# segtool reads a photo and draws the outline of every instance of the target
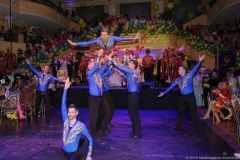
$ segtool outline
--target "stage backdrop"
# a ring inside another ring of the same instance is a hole
[[[221,50],[223,51],[218,51],[218,68],[226,68],[235,67],[236,65],[236,53],[235,51]]]

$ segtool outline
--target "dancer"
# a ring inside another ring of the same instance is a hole
[[[47,123],[50,124],[51,122],[51,112],[49,96],[48,89],[50,82],[53,80],[61,82],[65,82],[65,80],[61,80],[61,79],[55,77],[48,73],[49,71],[49,66],[47,65],[45,65],[42,72],[37,71],[30,63],[30,60],[26,59],[26,62],[30,68],[38,77],[38,85],[36,94],[35,105],[36,103],[35,110],[35,117],[34,119],[36,123],[38,120],[38,115],[39,109],[42,103],[42,100],[44,100],[46,105],[47,115]]]
[[[187,104],[190,109],[191,115],[191,116],[195,130],[195,135],[198,136],[199,136],[200,132],[199,127],[199,119],[197,111],[196,101],[193,89],[193,78],[194,74],[197,70],[201,63],[205,57],[205,55],[201,55],[203,56],[199,56],[199,60],[197,64],[188,74],[187,72],[187,68],[184,66],[180,66],[178,72],[181,77],[177,78],[165,92],[160,92],[160,95],[157,97],[161,97],[167,93],[177,85],[180,89],[180,94],[181,92],[179,103],[179,111],[178,122],[175,128],[173,129],[180,130],[181,130],[182,121],[184,116],[184,114],[187,108]]]
[[[89,143],[88,152],[86,160],[92,160],[91,156],[92,154],[92,149],[93,145],[92,138],[84,124],[76,119],[78,112],[76,105],[72,104],[68,106],[68,110],[66,109],[66,105],[67,91],[70,86],[70,83],[69,78],[66,79],[62,100],[61,111],[62,109],[62,117],[64,122],[63,131],[63,137],[62,148],[68,160],[79,160],[80,158],[81,153],[78,151],[79,143],[82,137],[82,135],[87,139]]]
[[[90,132],[94,139],[96,140],[100,140],[100,139],[96,134],[96,125],[98,117],[98,111],[101,103],[103,103],[105,104],[100,106],[103,107],[104,107],[105,115],[104,114],[104,119],[102,127],[102,130],[105,134],[106,136],[108,133],[107,131],[108,127],[108,123],[110,114],[110,110],[108,104],[105,99],[102,98],[103,93],[102,86],[102,79],[101,75],[103,74],[105,70],[108,65],[108,59],[99,71],[97,71],[99,67],[100,57],[102,56],[103,52],[102,48],[98,51],[98,55],[97,60],[95,63],[91,58],[88,65],[88,69],[87,73],[89,88],[89,95],[88,100],[90,116]],[[106,55],[107,58],[110,56]]]
[[[137,77],[135,74],[136,70],[139,68],[138,65],[137,61],[133,60],[132,59],[128,66],[128,69],[123,67],[118,64],[110,57],[108,57],[109,59],[107,60],[111,60],[113,65],[118,69],[126,74],[128,74],[127,78],[128,100],[128,109],[130,118],[132,123],[133,130],[131,133],[134,135],[130,138],[133,139],[137,139],[141,138],[141,124],[139,112],[138,113],[139,93],[140,93],[138,83],[136,83],[137,79]]]
[[[109,50],[113,48],[114,47],[114,43],[120,41],[128,41],[137,40],[139,35],[139,33],[136,34],[134,38],[126,38],[113,36],[109,36],[108,34],[108,30],[107,28],[103,28],[101,31],[101,37],[98,38],[91,41],[85,42],[73,42],[68,39],[69,44],[73,45],[74,46],[86,46],[94,44],[98,45],[98,47],[104,50]]]
[[[110,114],[108,124],[108,126],[113,127],[115,127],[109,123],[111,122],[111,121],[115,111],[115,107],[111,93],[110,94],[111,88],[109,84],[109,80],[108,78],[114,73],[114,69],[113,71],[112,66],[110,66],[108,70],[104,73],[103,73],[101,77],[102,77],[103,87],[103,99],[105,99],[108,104],[110,110]],[[103,119],[103,118],[105,114],[104,109],[103,111],[104,107],[99,107],[102,108],[100,111],[99,109],[99,116],[97,122],[97,129],[100,129]],[[107,133],[109,132],[105,131],[104,135],[109,134]],[[101,103],[101,105],[106,105],[103,103]],[[104,100],[103,102],[105,102]]]

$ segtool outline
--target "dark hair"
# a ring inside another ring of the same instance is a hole
[[[137,69],[138,67],[138,62],[135,60],[131,60],[134,65],[135,65],[134,69]]]
[[[68,106],[68,110],[70,108],[75,108],[75,110],[78,110],[78,108],[75,104],[71,104]]]
[[[146,52],[149,53],[150,53],[150,49],[146,49]]]
[[[184,68],[183,69],[183,71],[184,69],[187,74],[187,67],[182,65],[180,67]]]
[[[138,65],[140,72],[141,73],[145,72],[144,71],[143,67],[140,65]]]
[[[107,32],[108,33],[109,32],[107,28],[102,28],[101,32]]]

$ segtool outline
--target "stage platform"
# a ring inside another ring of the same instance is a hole
[[[158,98],[159,92],[165,91],[167,89],[162,87],[157,87],[151,88],[147,86],[144,86],[144,88],[141,93],[140,100],[139,108],[144,109],[178,109],[178,105],[179,93],[178,88],[174,89],[164,96],[160,98]],[[72,103],[82,107],[82,106],[87,107],[88,107],[88,97],[89,93],[88,90],[88,86],[84,86],[79,85],[75,86],[71,86],[68,92],[68,96],[67,98],[69,103]],[[115,106],[117,108],[127,108],[127,88],[121,87],[117,88],[112,88],[111,93],[113,97]],[[54,97],[57,104],[61,104],[61,100],[63,91],[63,87],[59,87],[55,93]]]

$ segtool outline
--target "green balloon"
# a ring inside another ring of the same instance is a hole
[[[154,35],[154,31],[152,29],[150,32],[150,35]]]
[[[201,12],[203,16],[204,15],[207,13],[207,9],[205,8],[206,7],[202,8]]]
[[[43,63],[44,59],[40,59],[40,63]]]
[[[180,0],[174,0],[172,1],[174,5],[179,5],[181,3]]]
[[[167,7],[165,7],[164,12],[170,12],[170,9]]]
[[[124,34],[127,35],[130,33],[127,31],[126,30]]]
[[[131,27],[134,25],[134,21],[130,21],[129,24]]]
[[[78,23],[80,19],[80,16],[79,15],[75,15],[74,19],[76,23],[77,22]]]
[[[43,62],[46,63],[47,63],[47,59],[44,59]]]
[[[194,19],[196,15],[194,11],[189,11],[187,15],[188,20],[190,20]]]

